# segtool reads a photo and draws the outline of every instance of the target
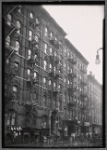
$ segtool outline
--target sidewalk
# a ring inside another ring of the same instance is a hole
[[[37,143],[33,143],[21,144],[17,144],[11,145],[8,147],[92,147],[93,145],[87,141],[88,142],[83,142],[77,141],[79,142],[75,141],[73,142],[67,141],[55,141],[57,142],[47,143],[39,143],[41,142]]]

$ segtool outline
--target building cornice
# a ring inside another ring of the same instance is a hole
[[[81,60],[82,61],[83,61],[85,65],[88,65],[89,63],[85,58],[74,46],[69,40],[65,38],[65,44],[68,46],[69,45],[70,50],[74,52],[74,54],[76,54]]]

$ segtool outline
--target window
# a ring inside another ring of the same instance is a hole
[[[43,96],[43,104],[42,102],[43,106],[46,106],[46,96]]]
[[[34,72],[34,79],[37,79],[37,74],[38,73]]]
[[[15,115],[16,116],[15,112],[11,114],[11,125],[15,125],[15,117],[16,119]]]
[[[18,68],[19,68],[19,63],[17,62],[15,62],[15,67]]]
[[[52,82],[53,81],[49,80],[49,86],[51,86]]]
[[[59,83],[58,88],[60,91],[61,89],[61,85]]]
[[[52,39],[53,35],[52,31],[51,33],[50,31],[50,39]]]
[[[47,50],[48,46],[46,42],[44,45],[44,52],[47,53]]]
[[[7,16],[7,23],[10,27],[11,25],[12,17],[9,13]]]
[[[43,81],[43,82],[46,87],[46,78],[44,76]]]
[[[54,53],[55,58],[57,55],[56,50]]]
[[[29,39],[31,42],[32,38],[32,31],[29,31]]]
[[[54,72],[56,72],[56,67],[54,67]]]
[[[34,61],[36,61],[38,57],[38,55],[36,53],[34,56]]]
[[[68,84],[69,86],[70,82],[68,79]]]
[[[53,85],[54,89],[56,87],[56,83],[54,81]]]
[[[48,30],[46,26],[45,28],[45,35],[47,38],[48,34]]]
[[[48,69],[47,68],[47,63],[45,59],[44,61],[44,70]]]
[[[64,68],[66,68],[66,63],[64,63]]]
[[[66,83],[66,78],[64,78],[64,83]]]
[[[49,64],[49,70],[51,73],[52,69],[52,64]]]
[[[73,70],[72,69],[71,67],[71,74]]]
[[[70,52],[68,50],[68,58],[70,56]]]
[[[29,70],[28,68],[27,71],[28,76],[30,76],[31,72],[30,68]]]
[[[28,59],[32,58],[31,57],[31,53],[32,53],[30,49],[28,51]]]
[[[51,56],[52,56],[52,48],[50,47],[49,51]]]
[[[60,49],[62,46],[62,44],[60,40],[59,43]]]
[[[55,41],[57,41],[58,40],[55,36]]]
[[[38,35],[35,35],[35,41],[38,42],[39,42],[39,38]]]
[[[20,9],[19,7],[18,12],[21,13],[21,8]]]
[[[18,90],[16,86],[13,86],[13,92],[17,92]]]
[[[19,54],[20,44],[18,41],[15,41],[15,48],[16,54]]]
[[[59,68],[59,76],[61,74],[61,70]]]
[[[68,65],[68,70],[69,72],[70,68]]]
[[[9,64],[10,60],[9,62],[9,59],[6,59],[6,64]]]
[[[7,36],[6,39],[6,43],[5,41],[6,46],[10,46],[10,36]]]
[[[20,34],[21,25],[20,21],[16,21],[16,25],[18,28],[17,33]]]
[[[39,20],[40,19],[36,18],[36,24],[39,24]]]
[[[66,56],[66,54],[67,50],[64,48],[64,52]]]
[[[29,15],[32,20],[33,18],[33,13],[31,11]]]

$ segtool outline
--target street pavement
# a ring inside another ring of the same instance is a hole
[[[47,143],[42,143],[38,142],[37,144],[37,142],[22,144],[15,144],[8,146],[11,147],[98,147],[98,142],[96,146],[96,144],[93,144],[88,141],[82,141],[84,142],[78,141],[72,141],[74,142],[68,141],[56,141],[54,142],[49,143],[45,142]]]

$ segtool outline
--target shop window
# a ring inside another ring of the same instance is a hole
[[[44,70],[48,69],[47,68],[47,62],[48,61],[44,60]]]
[[[31,53],[32,53],[30,49],[28,51],[28,59],[31,59]]]
[[[10,36],[7,36],[6,39],[5,44],[6,46],[10,46]]]
[[[18,41],[15,41],[15,48],[16,54],[19,54],[20,44]]]
[[[31,12],[30,11],[29,15],[32,20],[33,18],[33,13]]]
[[[16,21],[16,25],[18,29],[17,32],[19,35],[20,33],[21,25],[20,21]]]
[[[16,117],[16,113],[15,112],[10,110],[9,112],[5,114],[5,124],[7,125],[11,125],[9,126],[14,125],[15,125]]]
[[[7,23],[10,27],[11,26],[12,18],[11,14],[8,14],[7,17]]]
[[[29,31],[29,39],[31,42],[32,38],[32,31]]]

